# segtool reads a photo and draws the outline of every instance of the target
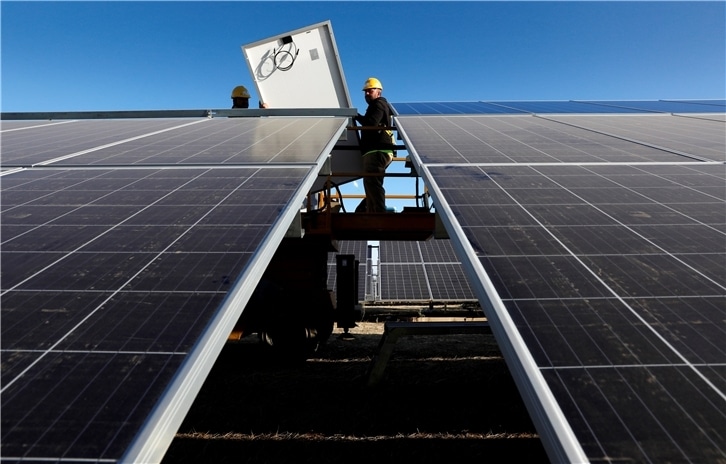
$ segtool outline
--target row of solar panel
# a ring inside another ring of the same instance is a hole
[[[216,167],[259,164],[272,165],[311,164],[310,154],[318,149],[320,142],[319,135],[339,126],[343,118],[206,118],[202,119],[164,119],[52,121],[3,121],[2,166],[6,168],[46,165],[74,167],[83,166],[212,166]]]
[[[382,243],[380,277],[391,282],[394,298],[434,297],[431,287],[455,288],[455,284],[434,278],[438,269],[449,278],[449,265],[461,269],[488,315],[552,457],[559,457],[569,428],[588,460],[713,462],[724,455],[724,350],[726,227],[724,114],[677,116],[650,114],[597,116],[405,116],[397,121],[418,170],[426,179],[462,263],[451,262],[427,247],[444,241]],[[245,287],[250,268],[263,271],[272,229],[280,237],[307,187],[347,121],[321,118],[317,122],[265,119],[196,120],[3,122],[3,161],[2,206],[2,449],[4,458],[102,460],[137,457],[153,443],[169,441],[210,360],[226,336],[219,318],[245,304],[235,291]]]
[[[248,299],[339,136],[345,129],[347,118],[259,118],[144,120],[2,121],[2,289],[2,383],[2,461],[116,462],[124,457],[129,462],[158,462]]]
[[[532,114],[565,113],[590,114],[639,113],[726,113],[726,100],[668,100],[636,101],[582,101],[571,100],[567,101],[483,101],[461,102],[424,102],[392,103],[397,115],[434,114],[446,115],[465,114]]]
[[[629,115],[401,116],[396,120],[417,171],[423,176],[471,284],[486,314],[553,462],[720,462],[726,454],[726,344],[726,266],[726,126],[723,112],[706,115],[633,114]]]

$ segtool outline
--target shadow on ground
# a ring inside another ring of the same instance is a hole
[[[165,456],[163,463],[268,463],[415,462],[419,463],[490,462],[547,463],[547,457],[506,366],[490,337],[479,335],[408,337],[399,340],[382,382],[375,387],[366,387],[366,371],[380,339],[380,334],[356,334],[356,340],[344,341],[334,338],[310,360],[294,363],[281,363],[252,339],[225,347]]]

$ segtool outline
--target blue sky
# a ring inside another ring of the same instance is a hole
[[[21,111],[228,108],[230,91],[236,84],[253,85],[239,46],[330,19],[355,107],[365,108],[360,86],[369,75],[381,78],[390,101],[724,98],[726,91],[726,7],[724,2],[303,2],[0,2],[2,17],[2,111]]]

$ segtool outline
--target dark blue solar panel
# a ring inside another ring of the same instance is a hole
[[[14,164],[46,164],[3,174],[0,201],[2,251],[0,347],[2,351],[2,462],[80,462],[158,462],[196,391],[267,264],[261,251],[276,247],[314,179],[329,147],[345,128],[345,118],[295,118],[154,121],[99,120],[11,127],[3,123],[3,150],[10,147]],[[254,164],[266,161],[265,166],[221,166],[228,162]],[[174,166],[195,159],[194,166]],[[57,166],[66,158],[73,165]]]
[[[506,101],[452,102],[433,102],[391,103],[398,115],[445,115],[468,114],[522,114],[526,113],[545,114],[563,113],[580,114],[627,113],[649,113],[653,112],[670,113],[699,113],[726,112],[726,100],[671,100],[637,101],[571,101]]]
[[[521,112],[545,114],[552,113],[591,113],[595,112],[600,113],[638,113],[642,111],[636,109],[612,108],[605,107],[595,108],[588,104],[574,101],[503,101],[491,103],[510,110],[509,113]]]
[[[398,118],[398,125],[440,211],[468,275],[524,395],[553,462],[719,462],[726,454],[722,432],[726,427],[724,326],[726,192],[723,161],[724,123],[706,118],[644,113],[635,115],[584,115],[538,117],[412,116]],[[525,145],[535,152],[523,157],[519,145]],[[543,120],[561,122],[566,128],[539,123]],[[554,404],[562,414],[549,414]],[[527,373],[535,367],[542,376]],[[489,160],[506,160],[497,166]],[[515,143],[505,143],[504,133]]]
[[[392,103],[393,107],[399,115],[450,114],[502,114],[515,113],[520,114],[525,112],[484,102],[418,102],[414,103]]]
[[[650,161],[671,162],[684,161],[683,155],[664,151],[663,147],[672,147],[681,150],[692,150],[700,155],[714,160],[719,151],[723,154],[723,144],[713,137],[720,128],[723,142],[723,124],[707,122],[705,131],[700,130],[704,123],[694,119],[663,115],[663,124],[656,129],[645,124],[648,115],[612,115],[607,117],[583,115],[571,116],[492,116],[471,115],[446,118],[434,116],[400,116],[397,121],[402,133],[420,141],[413,148],[424,163],[517,163],[544,162],[567,163],[600,162],[645,162]],[[673,140],[673,133],[688,133]],[[497,176],[496,169],[488,175]],[[521,134],[512,138],[513,132]]]

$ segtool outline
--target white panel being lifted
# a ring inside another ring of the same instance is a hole
[[[242,46],[242,50],[254,81],[261,101],[273,108],[350,108],[351,104],[331,26],[330,20]],[[304,89],[314,89],[313,93]]]
[[[353,108],[350,99],[330,21],[326,21],[289,32],[281,34],[243,46],[242,50],[261,101],[271,109],[340,108]],[[333,173],[345,173],[339,176],[333,175],[329,180],[335,185],[341,185],[361,177],[349,174],[363,172],[362,159],[359,153],[357,132],[342,134],[338,142],[338,149],[332,150],[330,166]],[[328,177],[320,176],[312,187],[310,192],[317,192],[326,188]]]

